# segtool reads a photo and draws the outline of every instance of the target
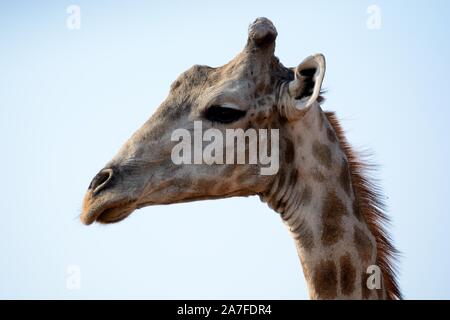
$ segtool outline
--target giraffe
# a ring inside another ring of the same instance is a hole
[[[277,30],[268,18],[258,18],[249,26],[247,43],[242,51],[228,63],[218,68],[196,65],[180,75],[171,86],[169,94],[149,120],[142,125],[93,179],[85,195],[80,218],[83,224],[120,222],[135,210],[146,206],[239,196],[257,196],[279,214],[295,242],[311,299],[401,299],[401,294],[396,279],[395,259],[397,252],[383,227],[387,219],[377,190],[366,176],[366,167],[348,143],[334,113],[323,111],[321,89],[326,67],[324,55],[320,54],[309,56],[295,68],[286,68],[274,54]],[[179,127],[193,132],[195,121],[202,121],[203,126],[223,131],[230,128],[279,129],[279,147],[280,167],[275,175],[260,175],[261,164],[174,164],[170,157],[174,144],[170,134]],[[381,272],[378,286],[369,288],[368,281],[371,274],[367,271],[374,266]]]

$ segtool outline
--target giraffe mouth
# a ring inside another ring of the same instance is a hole
[[[126,198],[114,199],[115,195],[100,195],[100,197],[95,197],[91,190],[87,193],[83,202],[83,209],[80,218],[81,222],[86,225],[89,225],[95,222],[102,224],[110,224],[119,222],[125,219],[137,209],[140,209],[144,207],[156,205],[164,205],[178,203],[183,203],[202,200],[209,200],[232,197],[235,196],[249,196],[254,194],[248,190],[244,189],[218,195],[179,194],[175,197],[169,199],[163,200],[160,198],[151,200],[140,197],[134,199]],[[157,188],[163,190],[165,188]]]
[[[129,216],[135,209],[134,207],[122,206],[114,206],[116,207],[111,207],[106,209],[99,214],[96,218],[95,221],[102,224],[110,224],[119,222],[123,220]]]
[[[98,201],[93,200],[91,196],[87,195],[84,201],[83,210],[80,216],[80,219],[83,224],[88,225],[92,224],[93,222],[97,222],[103,224],[107,224],[116,223],[123,220],[129,216],[136,208],[135,201],[124,199],[113,201]]]

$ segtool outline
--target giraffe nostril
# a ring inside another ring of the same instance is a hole
[[[104,169],[99,172],[94,178],[90,184],[88,189],[93,191],[94,194],[97,193],[105,188],[111,182],[113,175],[113,170],[108,168],[109,169]]]

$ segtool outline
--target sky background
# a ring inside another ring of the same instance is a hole
[[[376,176],[384,190],[393,224],[390,231],[401,253],[399,282],[406,299],[450,298],[450,216],[449,211],[450,179],[449,168],[450,108],[447,95],[450,91],[449,1],[318,1],[259,1],[165,1],[163,5],[150,1],[0,1],[0,132],[2,147],[0,162],[2,182],[0,186],[0,298],[216,298],[307,299],[308,295],[294,244],[280,218],[256,197],[240,198],[144,208],[119,224],[83,226],[78,220],[83,196],[91,179],[116,152],[123,143],[154,111],[167,94],[171,83],[183,71],[195,64],[220,66],[232,59],[245,45],[248,25],[259,15],[271,18],[278,30],[276,54],[285,66],[295,66],[312,53],[323,52],[328,60],[324,86],[328,91],[324,109],[336,111],[354,147],[373,150],[373,161],[380,165]],[[66,8],[72,3],[81,7],[81,30],[68,30]],[[367,8],[374,3],[381,9],[381,30],[367,29]],[[72,270],[79,270],[81,285],[78,289],[67,286]]]

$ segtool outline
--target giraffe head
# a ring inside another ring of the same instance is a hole
[[[194,133],[196,123],[201,123],[203,132],[212,128],[226,136],[227,129],[254,130],[258,133],[262,129],[279,129],[278,136],[267,135],[268,153],[279,158],[273,160],[281,163],[292,162],[294,150],[287,127],[290,122],[298,121],[307,109],[318,103],[325,67],[325,61],[322,55],[310,56],[295,68],[285,68],[274,55],[277,30],[267,18],[258,18],[250,26],[246,45],[242,52],[227,64],[218,68],[196,65],[180,75],[171,86],[169,95],[153,115],[123,146],[112,160],[94,177],[84,198],[81,220],[87,225],[95,221],[103,223],[119,222],[138,208],[156,204],[166,204],[198,200],[264,194],[278,173],[261,174],[264,165],[260,162],[239,164],[211,164],[204,158],[199,162],[194,159],[192,164],[174,164],[173,153],[178,142],[173,139],[174,132]],[[251,158],[247,152],[251,148],[250,139],[244,139],[244,148],[235,147],[232,157]],[[227,152],[228,141],[223,141],[223,155]],[[190,144],[195,148],[195,138],[191,136]],[[278,144],[272,144],[274,139],[279,139]],[[203,148],[207,147],[208,143],[203,143]],[[263,140],[257,135],[259,143]]]

